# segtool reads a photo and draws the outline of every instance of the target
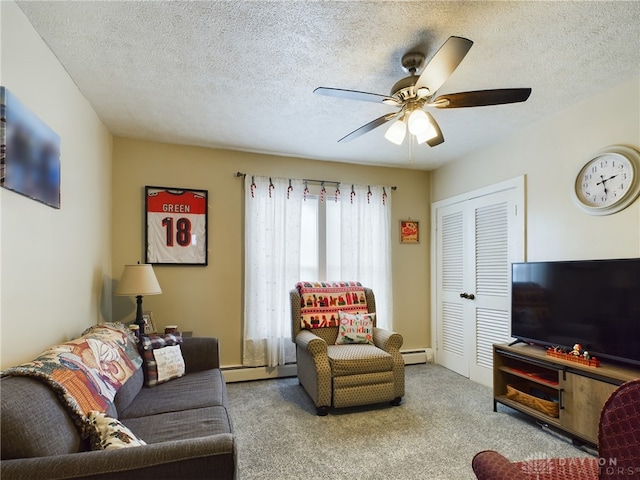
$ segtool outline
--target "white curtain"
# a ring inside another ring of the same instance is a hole
[[[328,280],[356,280],[373,290],[376,302],[376,320],[378,327],[392,329],[393,322],[391,254],[391,187],[343,184],[341,189],[341,200],[335,207],[327,211],[327,215],[339,215],[339,232],[334,233],[340,236],[340,242],[332,244],[340,251],[327,253],[340,259],[339,265],[328,272]]]
[[[274,178],[246,175],[245,180],[245,296],[243,366],[267,366],[272,367],[295,361],[295,346],[291,339],[291,322],[288,291],[299,281],[301,228],[300,227],[304,185],[302,180]]]

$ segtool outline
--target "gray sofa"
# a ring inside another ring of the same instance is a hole
[[[151,388],[143,387],[143,371],[142,367],[120,388],[107,415],[117,418],[148,445],[121,449],[91,451],[88,440],[82,440],[73,421],[53,390],[39,380],[27,377],[9,376],[0,379],[1,409],[1,449],[0,476],[2,480],[77,479],[237,479],[237,449],[231,421],[227,409],[226,387],[219,365],[218,342],[216,338],[184,338],[181,348],[186,370],[185,376]]]

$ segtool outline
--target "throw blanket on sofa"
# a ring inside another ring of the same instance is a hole
[[[301,297],[301,328],[314,328],[335,327],[339,326],[339,311],[350,313],[368,313],[364,289],[360,282],[300,282],[296,285]]]
[[[1,376],[25,376],[40,379],[56,391],[69,410],[72,417],[81,428],[82,435],[86,438],[91,432],[88,422],[88,416],[91,411],[106,412],[119,388],[125,383],[142,364],[142,360],[126,327],[121,324],[103,324],[87,329],[80,338],[51,347],[32,361],[3,371]]]

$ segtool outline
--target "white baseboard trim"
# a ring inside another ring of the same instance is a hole
[[[222,369],[226,383],[236,382],[271,379],[274,378],[281,378],[297,376],[297,364],[288,364],[283,366],[273,367],[250,367],[238,366],[222,367]]]
[[[293,377],[297,376],[297,364],[287,364],[287,365],[275,367],[245,367],[241,365],[229,366],[225,366],[221,368],[223,372],[225,380],[227,383],[278,378]],[[401,351],[405,365],[433,363],[433,352],[431,348]]]

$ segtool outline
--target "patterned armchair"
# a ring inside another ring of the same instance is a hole
[[[640,379],[627,382],[616,389],[603,406],[600,416],[598,438],[598,458],[557,458],[511,462],[496,451],[484,451],[476,454],[472,462],[474,472],[479,480],[506,480],[525,479],[548,480],[574,479],[587,480],[618,480],[640,478]]]
[[[375,298],[372,289],[362,287],[358,282],[301,282],[290,293],[292,320],[292,340],[296,345],[298,378],[300,383],[313,401],[320,416],[326,415],[330,407],[338,408],[387,402],[398,406],[404,393],[404,363],[399,350],[403,342],[401,334],[375,327],[375,314],[369,330],[361,325],[350,333],[346,318],[362,319],[366,314],[375,312]],[[340,311],[343,315],[343,323],[340,327]],[[345,341],[349,343],[335,344]]]

